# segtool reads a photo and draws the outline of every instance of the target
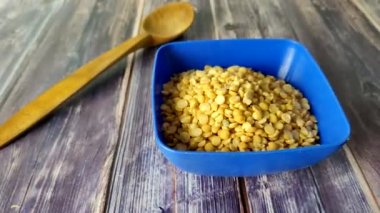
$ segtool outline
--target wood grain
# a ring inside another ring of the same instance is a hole
[[[378,0],[351,0],[351,3],[359,10],[358,12],[364,17],[362,18],[368,19],[366,20],[378,30],[376,31],[380,31],[380,1]]]
[[[304,43],[315,57],[330,81],[350,120],[352,131],[351,139],[345,148],[319,164],[307,169],[249,178],[223,178],[199,176],[180,171],[170,164],[155,147],[150,110],[150,82],[152,61],[156,48],[144,50],[129,58],[127,64],[122,60],[59,110],[19,139],[16,143],[0,150],[0,212],[221,212],[378,212],[380,196],[379,120],[380,116],[380,76],[378,69],[380,63],[379,0],[273,0],[232,1],[222,0],[194,0],[197,11],[195,23],[180,40],[255,37],[284,37],[296,39]],[[137,32],[142,15],[167,1],[107,0],[61,0],[49,1],[1,0],[0,6],[0,123],[42,91],[82,64]]]
[[[380,143],[378,143],[380,136],[378,130],[380,126],[378,120],[380,109],[380,87],[379,83],[380,77],[378,70],[380,63],[379,57],[380,49],[380,32],[375,29],[368,20],[361,18],[362,12],[358,11],[349,1],[322,1],[304,2],[298,1],[284,5],[294,12],[288,15],[293,27],[299,36],[308,46],[311,51],[315,56],[329,79],[347,114],[351,122],[352,134],[348,144],[357,160],[363,173],[371,187],[379,204],[380,186],[380,159],[377,154],[380,147]],[[308,12],[297,9],[301,7],[306,8]],[[308,29],[306,26],[314,26]]]
[[[0,148],[14,141],[19,136],[25,132],[48,115],[57,109],[90,83],[106,71],[113,65],[129,53],[133,52],[134,50],[151,46],[152,40],[151,36],[145,33],[146,34],[141,34],[127,40],[98,56],[74,71],[53,85],[31,101],[25,105],[14,114],[0,126]]]
[[[157,212],[162,211],[167,212],[201,212],[219,209],[223,212],[233,210],[235,211],[240,208],[236,179],[230,178],[222,178],[202,177],[178,171],[171,165],[167,161],[159,151],[155,145],[152,129],[152,118],[150,113],[145,113],[150,111],[150,83],[151,69],[154,51],[144,51],[144,53],[138,54],[138,59],[136,59],[131,80],[127,102],[122,136],[115,162],[113,178],[110,193],[110,197],[108,209],[109,212],[124,212],[128,211],[137,212]]]
[[[344,151],[345,150],[339,150],[334,156],[327,159],[316,165],[311,168],[311,173],[318,190],[323,208],[327,212],[366,212],[377,211],[377,206],[371,206],[363,190],[356,177]]]
[[[82,93],[79,98],[75,99],[21,138],[14,144],[0,150],[0,175],[0,212],[100,212],[104,209],[108,179],[118,132],[116,105],[118,104],[122,75],[125,65],[125,61],[116,65],[104,76]],[[26,102],[71,71],[131,35],[135,24],[137,1],[103,1],[99,0],[71,1],[11,1],[0,5],[1,14],[0,59],[2,66],[0,70],[0,106],[0,117],[2,121]]]
[[[367,199],[372,199],[370,194],[366,196],[362,190],[360,184],[356,179],[353,169],[349,164],[346,156],[344,152],[340,151],[325,161],[309,169],[254,178],[245,178],[248,195],[249,207],[252,211],[265,212],[276,212],[281,210],[288,212],[315,212],[324,211],[331,212],[332,210],[341,212],[354,211],[371,212],[370,204]],[[244,1],[239,3],[226,1],[216,5],[216,25],[218,30],[219,37],[224,38],[247,37],[285,37],[299,40],[309,47],[316,42],[320,43],[322,39],[309,40],[309,34],[305,35],[304,31],[310,31],[316,35],[320,34],[319,30],[314,25],[318,26],[324,23],[304,24],[300,24],[301,20],[308,21],[316,21],[315,15],[320,17],[320,13],[313,8],[307,7],[312,2],[299,1],[295,4],[286,3],[281,1]],[[316,46],[311,46],[310,50],[319,55],[327,51]],[[297,14],[297,12],[304,14],[294,19],[291,14]],[[372,208],[377,209],[376,205],[372,205]],[[241,11],[235,14],[234,11]],[[315,0],[313,3],[317,4]]]
[[[245,179],[248,194],[249,208],[251,212],[319,212],[324,211],[320,196],[313,180],[312,174],[307,170],[301,170],[293,172],[286,172],[276,175],[266,175]]]
[[[237,178],[219,178],[199,176],[179,171],[168,162],[156,147],[153,133],[152,116],[150,112],[150,87],[153,58],[156,48],[142,51],[136,56],[130,82],[124,115],[122,131],[115,161],[108,205],[107,212],[238,212],[241,208],[240,197]],[[195,23],[183,37],[187,39],[206,38],[212,38],[214,34],[210,4],[206,1],[194,1],[194,5],[198,10]],[[145,2],[144,13],[148,13],[151,9],[163,3],[162,1]]]

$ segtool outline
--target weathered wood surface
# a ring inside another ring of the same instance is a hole
[[[371,212],[371,207],[376,208],[376,204],[367,202],[367,197],[361,189],[361,185],[356,181],[354,172],[349,163],[344,152],[340,151],[331,158],[324,162],[310,169],[276,175],[245,179],[246,188],[240,189],[247,192],[248,210],[263,212],[261,211],[276,212],[282,210],[290,212],[301,211],[306,212],[333,211],[348,212],[346,211]],[[220,1],[211,1],[212,9],[210,14],[203,8],[199,8],[199,14],[203,16],[203,24],[212,18],[213,23],[206,26],[215,27],[215,32],[210,32],[207,38],[264,37],[287,37],[299,39],[298,34],[294,31],[290,21],[285,19],[288,8],[281,8],[278,2],[273,3],[265,1],[248,2]],[[139,102],[145,97],[136,97],[140,94],[148,96],[149,92],[143,93],[145,86],[141,79],[133,79],[137,69],[139,77],[147,78],[148,74],[140,75],[144,68],[135,66],[131,82],[137,82],[139,88],[129,91],[129,95],[132,95],[134,104],[127,100],[127,115],[138,117],[141,110],[134,106],[136,100],[139,106],[145,106],[148,104]],[[145,205],[136,204],[133,199],[128,199],[128,194],[135,194],[138,189],[130,187],[132,179],[124,182],[127,186],[123,186],[116,191],[125,191],[125,198],[121,195],[113,197],[111,192],[110,202],[115,202],[114,199],[121,200],[125,202],[133,202],[127,205],[122,211],[132,208],[140,208]],[[115,161],[127,164],[128,168],[132,167],[132,175],[139,171],[138,161],[131,164],[129,160],[119,161],[117,156]],[[145,134],[138,133],[133,139],[126,138],[122,143],[132,143],[136,137],[146,138]],[[130,149],[126,149],[125,154],[137,152],[131,148],[136,145],[131,145]],[[129,127],[125,134],[129,136],[133,132],[133,128]],[[141,128],[152,118],[140,117],[148,120],[142,121]],[[137,119],[123,119],[127,122],[131,122],[131,127]],[[188,34],[193,34],[195,29],[193,27]],[[142,188],[151,188],[147,183]],[[174,197],[168,200],[176,200],[176,191]],[[143,194],[143,191],[138,191],[137,194]],[[128,173],[123,170],[118,173]],[[144,163],[141,167],[147,167]],[[147,61],[142,57],[142,61]],[[152,168],[158,166],[154,164]],[[165,201],[171,203],[173,201]]]
[[[343,72],[355,71],[349,68],[343,71],[337,76],[337,72],[342,70],[336,60],[339,56],[325,57],[326,53],[335,48],[341,48],[336,54],[340,56],[344,64],[348,66],[353,62],[345,58],[347,48],[334,41],[349,30],[345,29],[337,31],[328,27],[334,28],[338,25],[326,26],[327,18],[335,18],[340,15],[355,15],[355,11],[345,10],[330,14],[324,14],[317,8],[324,2],[314,1],[266,1],[256,0],[239,3],[226,1],[216,6],[216,24],[219,31],[220,37],[286,37],[295,39],[304,43],[316,57],[322,66],[327,65],[325,69],[327,75],[338,92],[345,83],[341,81]],[[289,206],[289,212],[300,211],[315,211],[323,209],[330,211],[337,209],[343,212],[354,210],[360,212],[370,211],[370,206],[377,207],[372,194],[363,192],[360,185],[355,180],[353,169],[347,163],[345,153],[341,151],[322,163],[302,172],[293,172],[267,177],[263,177],[245,180],[252,210],[277,211]],[[323,43],[330,44],[331,46],[321,48]],[[263,199],[268,206],[260,206],[263,202],[259,199]],[[335,8],[332,6],[325,6],[325,8]],[[372,105],[374,111],[378,106]],[[304,185],[305,190],[302,189],[299,185]],[[339,5],[345,2],[336,1]],[[350,143],[358,143],[353,139]],[[279,199],[287,196],[287,200]],[[379,167],[379,163],[372,164]],[[236,14],[232,11],[241,11]],[[343,99],[343,102],[352,100]],[[369,203],[364,202],[369,198]],[[372,160],[378,161],[378,157]],[[351,94],[345,92],[346,96]],[[250,14],[248,19],[246,14]],[[330,33],[336,31],[334,35]],[[372,39],[369,35],[367,39]],[[377,137],[375,134],[370,136]],[[366,160],[371,159],[367,156]]]
[[[380,62],[380,33],[372,22],[366,18],[365,11],[358,10],[354,5],[353,1],[332,1],[323,0],[310,2],[298,1],[282,4],[293,11],[289,17],[293,27],[301,39],[307,43],[309,48],[316,57],[326,74],[334,88],[351,122],[352,133],[350,142],[348,144],[360,166],[359,172],[362,171],[367,181],[372,189],[373,194],[377,200],[377,205],[379,205],[380,199],[380,157],[378,156],[380,134],[378,130],[380,127],[379,119],[380,101],[380,80],[380,73],[378,69]],[[308,8],[308,12],[299,9],[300,7]],[[314,26],[308,30],[307,26]]]
[[[111,70],[112,75],[105,76],[99,83],[63,108],[11,145],[0,151],[0,212],[102,212],[106,202],[106,195],[115,146],[117,141],[120,117],[117,111],[117,106],[120,102],[121,81],[125,64],[125,59]],[[2,121],[23,104],[55,82],[67,73],[131,35],[137,23],[136,10],[138,1],[126,0],[96,0],[74,1],[64,0],[50,1],[1,1],[0,6],[0,87],[0,117]]]
[[[151,121],[149,92],[152,62],[156,47],[141,51],[118,64],[80,95],[5,149],[0,150],[0,212],[226,212],[377,212],[380,199],[380,143],[379,139],[380,93],[380,57],[380,3],[376,0],[325,0],[267,1],[263,0],[241,1],[213,0],[193,0],[197,10],[196,22],[180,40],[199,39],[254,37],[285,37],[297,39],[304,43],[316,58],[332,84],[351,122],[352,134],[349,145],[318,165],[302,170],[249,178],[223,178],[198,176],[180,171],[170,164],[155,147]],[[18,1],[2,0],[0,4],[0,121],[4,121],[11,113],[66,74],[108,48],[137,32],[142,15],[166,1],[110,0],[94,0]]]
[[[204,212],[212,211],[219,212],[238,212],[241,208],[237,178],[218,178],[197,176],[179,171],[172,166],[163,156],[155,146],[153,131],[152,116],[150,112],[150,88],[153,58],[156,48],[152,48],[137,54],[135,59],[128,92],[123,119],[120,142],[115,159],[115,164],[111,184],[109,201],[107,211],[112,212]],[[186,39],[200,39],[212,36],[214,31],[211,16],[211,7],[209,2],[200,0],[192,2],[199,10],[194,24],[191,29],[186,35]],[[162,1],[145,1],[144,6],[144,14],[163,3]]]

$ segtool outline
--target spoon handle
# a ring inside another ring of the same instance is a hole
[[[65,101],[90,82],[97,76],[124,56],[138,49],[151,45],[152,41],[152,37],[145,33],[143,33],[126,41],[97,57],[81,67],[45,91],[33,100],[28,103],[1,125],[0,126],[0,148],[8,144],[9,143],[58,107]]]

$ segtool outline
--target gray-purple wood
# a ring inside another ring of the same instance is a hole
[[[380,4],[378,0],[247,0],[239,1],[217,0],[193,0],[197,11],[195,23],[180,40],[236,38],[286,37],[298,40],[305,44],[316,58],[331,83],[351,122],[352,134],[349,144],[329,158],[310,168],[278,174],[246,178],[229,178],[200,176],[180,171],[168,162],[155,146],[150,108],[150,83],[152,63],[156,48],[150,48],[133,54],[113,67],[104,75],[50,116],[10,145],[0,151],[0,212],[221,212],[378,212],[380,199],[380,121]],[[165,0],[86,0],[82,1],[66,0],[47,1],[39,0],[1,0],[0,8],[0,123],[29,100],[80,65],[123,40],[137,33],[142,17]]]
[[[91,89],[82,93],[81,97],[73,100],[12,144],[0,151],[0,212],[101,212],[105,208],[106,196],[113,157],[117,142],[120,119],[117,106],[121,101],[120,97],[125,60],[109,70],[114,74],[106,76]],[[23,104],[71,71],[87,61],[132,35],[134,26],[138,21],[136,15],[137,1],[120,0],[100,1],[95,0],[75,1],[66,0],[50,1],[5,1],[0,2],[0,109],[1,122]]]

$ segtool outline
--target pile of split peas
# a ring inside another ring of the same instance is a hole
[[[314,145],[319,138],[316,118],[311,114],[308,100],[304,98],[301,92],[283,80],[279,80],[272,76],[263,74],[242,66],[232,66],[225,69],[218,66],[205,66],[203,70],[190,70],[173,76],[170,81],[163,85],[162,93],[164,102],[160,107],[163,118],[162,129],[168,146],[178,150],[211,151],[255,151],[276,150]]]

